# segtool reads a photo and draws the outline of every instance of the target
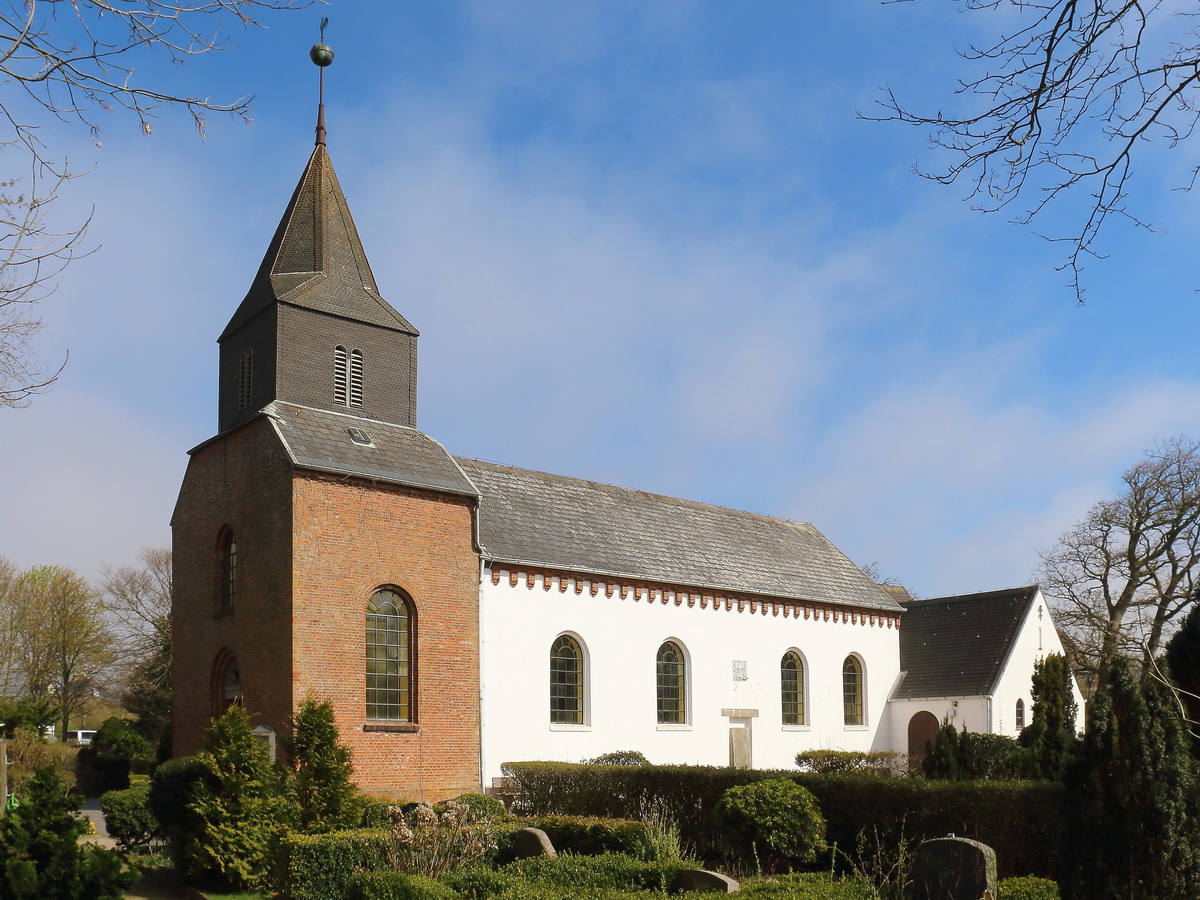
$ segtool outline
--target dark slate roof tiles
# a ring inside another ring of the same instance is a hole
[[[901,669],[907,673],[893,696],[897,699],[984,696],[992,693],[1002,673],[1013,643],[1038,592],[1037,585],[1003,590],[914,601],[905,604],[900,630]]]
[[[902,608],[810,524],[742,512],[620,487],[462,458],[456,460],[481,493],[480,538],[485,556],[500,561],[639,578],[669,583],[894,611]]]
[[[265,408],[294,464],[299,467],[375,479],[390,483],[475,496],[475,490],[452,458],[438,442],[414,428],[276,401]],[[370,438],[373,446],[361,446],[351,439],[349,428],[361,428]]]

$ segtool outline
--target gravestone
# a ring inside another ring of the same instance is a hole
[[[979,842],[950,835],[944,838],[930,840],[921,844],[916,851],[913,868],[914,900],[979,900],[989,891],[993,897],[997,894],[995,850]]]
[[[694,869],[681,869],[678,875],[676,887],[678,891],[725,893],[732,893],[740,891],[740,886],[739,882],[722,874],[708,870]]]
[[[527,827],[519,830],[514,837],[514,855],[518,859],[542,856],[554,857],[557,855],[552,843],[547,834],[541,829]]]

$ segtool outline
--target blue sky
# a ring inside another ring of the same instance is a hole
[[[96,208],[87,240],[94,253],[70,266],[44,313],[38,353],[49,363],[71,354],[59,384],[24,410],[0,410],[0,465],[5,474],[0,551],[22,566],[54,561],[93,574],[101,562],[131,562],[140,546],[163,545],[188,450],[215,432],[216,338],[242,297],[311,149],[318,73],[306,58],[323,14],[337,59],[326,78],[329,150],[385,298],[420,329],[419,426],[457,453],[812,522],[852,557],[928,596],[1028,584],[1042,549],[1119,486],[1119,475],[1158,439],[1199,430],[1200,380],[1189,339],[1197,327],[1197,213],[1193,195],[1169,189],[1187,181],[1189,158],[1148,146],[1132,201],[1164,230],[1151,235],[1116,223],[1102,240],[1111,258],[1087,269],[1088,304],[1080,308],[1056,265],[1060,250],[999,216],[973,213],[960,192],[913,176],[914,161],[935,162],[920,131],[862,121],[886,84],[919,109],[951,109],[960,47],[999,28],[1002,20],[941,0],[899,4],[759,2],[342,2],[268,17],[268,30],[232,32],[233,49],[178,70],[144,60],[138,72],[180,91],[223,99],[256,94],[251,128],[215,115],[202,143],[185,117],[165,112],[147,138],[130,119],[104,114],[98,148],[83,130],[47,122],[46,141],[87,175],[65,188],[53,215],[64,228]],[[1070,211],[1062,208],[1043,224],[1051,232]]]

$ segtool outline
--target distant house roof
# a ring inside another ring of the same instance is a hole
[[[902,607],[811,525],[563,476],[460,458],[456,460],[480,492],[480,540],[484,555],[494,561],[576,570],[722,590],[898,611]]]
[[[915,601],[906,604],[900,627],[900,664],[905,676],[893,694],[893,699],[983,696],[992,693],[1002,673],[1013,642],[1039,590],[1035,585],[996,591]]]

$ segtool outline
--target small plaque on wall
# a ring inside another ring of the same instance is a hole
[[[733,660],[732,665],[733,681],[744,681],[748,680],[747,667],[746,661],[742,660]]]

